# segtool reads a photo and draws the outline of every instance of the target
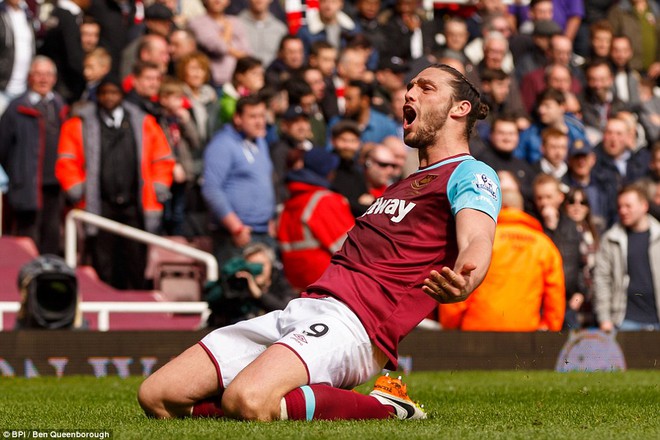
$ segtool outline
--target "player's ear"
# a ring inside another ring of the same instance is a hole
[[[466,117],[470,112],[472,108],[470,102],[466,100],[462,100],[454,104],[450,110],[450,115],[457,118]]]

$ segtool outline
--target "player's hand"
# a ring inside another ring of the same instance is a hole
[[[458,273],[447,267],[442,268],[440,272],[433,270],[430,273],[429,278],[424,279],[424,285],[422,289],[425,293],[440,303],[453,303],[463,301],[468,297],[471,292],[469,289],[469,282],[472,271],[476,270],[476,265],[469,263],[465,263]]]

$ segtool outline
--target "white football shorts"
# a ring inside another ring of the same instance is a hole
[[[294,351],[304,363],[308,373],[309,384],[325,384],[338,388],[350,389],[364,382],[381,371],[387,360],[386,356],[372,344],[363,326],[355,314],[343,302],[329,298],[299,298],[292,300],[284,310],[271,312],[265,315],[215,330],[203,338],[200,342],[215,364],[221,388],[226,388],[238,374],[242,370],[269,347],[276,343],[284,345]]]

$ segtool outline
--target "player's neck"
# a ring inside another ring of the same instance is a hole
[[[418,154],[420,166],[422,168],[441,161],[447,158],[460,154],[469,153],[469,147],[466,139],[462,137],[458,138],[454,137],[438,137],[434,143],[424,148],[418,149]]]

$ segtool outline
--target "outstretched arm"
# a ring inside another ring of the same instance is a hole
[[[465,300],[483,280],[489,268],[496,225],[492,218],[483,212],[472,209],[462,209],[456,216],[456,232],[459,253],[454,268],[443,267],[439,272],[433,269],[424,281],[423,291],[440,303],[451,303]]]

